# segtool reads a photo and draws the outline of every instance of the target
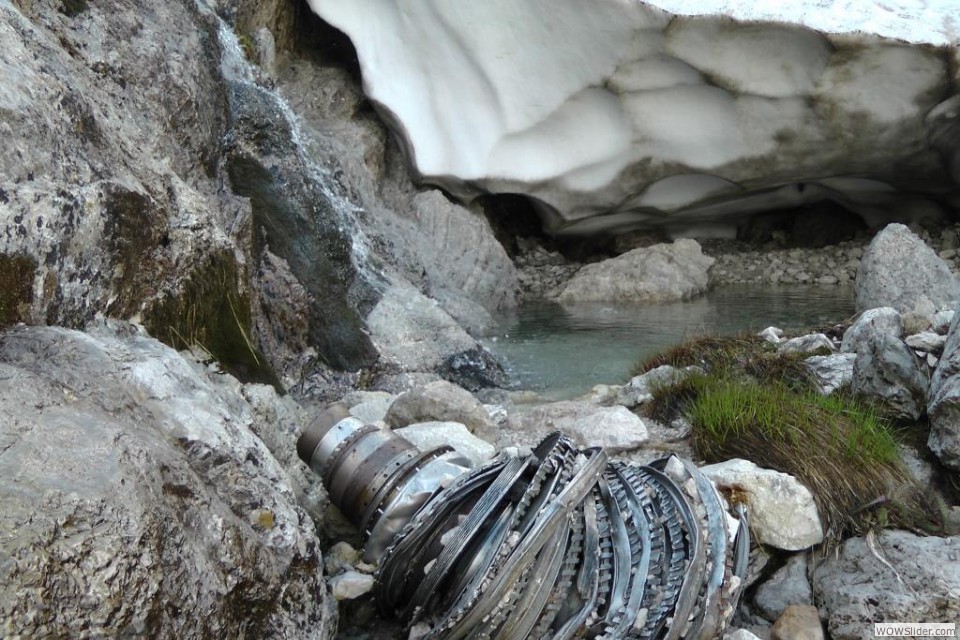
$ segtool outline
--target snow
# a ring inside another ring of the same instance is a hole
[[[679,15],[697,15],[724,14],[739,20],[763,20],[780,21],[798,24],[829,33],[848,33],[860,31],[916,43],[945,44],[960,44],[960,0],[726,0],[653,0],[652,4]]]
[[[820,0],[813,2],[713,0],[696,5],[703,16],[675,18],[669,11],[690,14],[689,1],[655,0],[656,7],[633,0],[592,0],[587,11],[582,0],[485,0],[481,2],[438,0],[308,0],[314,11],[350,36],[358,51],[366,93],[392,117],[417,176],[466,197],[484,189],[531,195],[546,215],[549,228],[588,232],[609,226],[672,223],[708,228],[714,221],[768,208],[795,206],[825,197],[859,205],[861,214],[879,221],[894,196],[844,179],[868,180],[885,188],[899,175],[942,175],[942,156],[930,145],[928,113],[944,121],[954,107],[936,106],[953,92],[949,55],[855,31],[859,29],[918,42],[955,43],[960,0]],[[745,20],[781,18],[797,24],[732,21],[717,12]],[[812,27],[851,35],[836,36],[808,29]]]

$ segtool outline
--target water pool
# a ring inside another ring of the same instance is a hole
[[[503,320],[498,331],[482,342],[504,363],[515,387],[536,390],[551,398],[569,398],[584,393],[597,384],[620,384],[629,379],[629,372],[636,362],[692,337],[705,334],[733,335],[742,331],[759,331],[771,324],[790,331],[839,322],[854,314],[853,291],[851,286],[790,285],[770,286],[747,285],[718,288],[695,300],[655,305],[607,304],[560,305],[548,302],[526,303],[510,317]]]

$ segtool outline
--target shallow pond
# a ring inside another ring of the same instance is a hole
[[[695,300],[655,305],[608,304],[566,305],[544,302],[529,303],[520,308],[513,317],[504,320],[498,332],[483,343],[504,362],[514,385],[520,388],[535,389],[552,398],[569,398],[584,393],[597,384],[620,384],[629,379],[629,372],[638,361],[695,336],[707,334],[733,335],[742,331],[759,331],[772,324],[786,330],[810,328],[842,321],[853,314],[853,292],[851,287],[825,286],[764,286],[750,285],[718,288]]]

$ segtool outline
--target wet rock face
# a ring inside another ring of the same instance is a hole
[[[57,637],[132,635],[150,637],[227,637],[328,638],[334,633],[336,614],[323,582],[322,561],[313,523],[298,505],[289,476],[253,430],[270,426],[262,416],[268,399],[262,397],[256,412],[240,393],[221,384],[214,375],[128,325],[109,324],[84,333],[57,328],[18,328],[0,337],[0,430],[3,516],[0,520],[0,556],[4,557],[4,580],[0,588],[0,617],[6,636]]]

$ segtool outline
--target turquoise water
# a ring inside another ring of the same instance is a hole
[[[810,285],[774,286],[747,285],[718,288],[696,300],[656,305],[605,304],[564,305],[544,302],[527,303],[513,316],[503,320],[497,333],[483,342],[504,363],[515,387],[537,390],[550,397],[569,398],[588,392],[595,384],[621,384],[629,379],[629,372],[636,362],[692,337],[705,334],[731,335],[747,330],[756,332],[772,324],[788,331],[837,323],[853,315],[852,287]]]

